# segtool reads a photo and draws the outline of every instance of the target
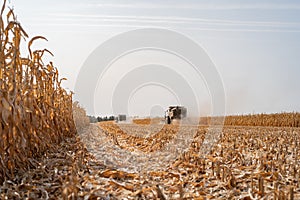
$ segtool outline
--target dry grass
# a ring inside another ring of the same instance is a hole
[[[17,170],[25,172],[31,164],[30,160],[35,157],[40,155],[46,150],[50,148],[52,144],[58,144],[66,137],[75,135],[75,128],[72,113],[72,94],[68,94],[61,86],[62,79],[59,79],[58,71],[51,62],[48,64],[43,64],[43,54],[53,54],[46,49],[40,50],[32,50],[31,47],[36,40],[47,40],[41,36],[33,37],[28,43],[29,57],[22,57],[20,53],[20,44],[23,39],[28,37],[21,25],[17,22],[13,11],[11,9],[4,18],[5,2],[4,0],[0,15],[0,117],[0,183],[7,178],[12,178]]]

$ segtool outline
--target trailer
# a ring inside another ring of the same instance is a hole
[[[120,122],[128,120],[127,119],[125,114],[119,114],[116,118],[116,122]]]

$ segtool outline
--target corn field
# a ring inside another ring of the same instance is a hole
[[[87,116],[85,109],[82,107],[80,105],[78,101],[74,101],[72,109],[73,109],[73,118],[76,128],[77,132],[78,132],[82,131],[85,127],[89,126],[90,122],[89,118]]]
[[[53,54],[46,49],[40,50],[32,50],[31,47],[36,40],[46,40],[46,38],[39,36],[33,37],[28,43],[28,57],[22,57],[20,50],[20,44],[28,38],[28,35],[17,20],[13,10],[9,10],[5,17],[4,13],[6,2],[5,0],[0,13],[0,114],[0,138],[0,184],[6,179],[14,177],[15,171],[26,171],[31,165],[32,158],[41,155],[47,150],[53,148],[53,144],[58,144],[66,137],[74,136],[75,130],[72,114],[72,94],[67,93],[65,89],[62,88],[61,83],[63,79],[59,79],[58,69],[53,66],[52,62],[44,65],[43,58],[43,54]]]
[[[163,118],[134,119],[132,123],[117,123],[113,121],[90,124],[86,112],[78,102],[72,102],[72,93],[68,93],[62,86],[58,71],[52,63],[44,64],[45,54],[53,55],[48,49],[32,50],[32,44],[38,40],[47,40],[42,36],[36,36],[28,41],[28,56],[21,56],[21,43],[28,39],[28,35],[17,20],[14,12],[10,8],[5,15],[5,0],[0,15],[0,186],[0,199],[153,199],[178,199],[182,200],[193,199],[203,200],[210,199],[238,199],[247,200],[262,199],[289,200],[300,199],[300,113],[288,113],[226,116],[221,136],[205,154],[201,154],[201,149],[205,144],[205,137],[217,129],[207,126],[222,121],[222,117],[200,117],[200,126],[191,125],[178,122],[168,125],[162,124]],[[163,151],[173,146],[177,153],[175,158],[169,157],[170,151]],[[136,168],[142,164],[147,164],[147,170]],[[192,135],[191,141],[187,141],[187,135]],[[164,160],[168,161],[162,165],[157,165]]]
[[[293,113],[285,113],[263,114],[256,114],[242,115],[238,115],[226,116],[225,118],[224,125],[229,126],[266,126],[287,127],[300,127],[300,113],[295,112]],[[202,125],[208,125],[210,124],[212,120],[218,120],[218,117],[201,117],[199,123]]]
[[[154,118],[148,118],[134,119],[133,118],[132,123],[142,125],[158,124],[164,121],[163,118],[159,118],[158,117]]]

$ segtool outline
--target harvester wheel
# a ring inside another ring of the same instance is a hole
[[[169,117],[167,117],[167,124],[171,124],[171,118]]]

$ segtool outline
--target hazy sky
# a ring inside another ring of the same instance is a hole
[[[30,36],[42,35],[48,38],[49,42],[40,42],[36,47],[40,45],[51,50],[55,56],[52,60],[59,69],[61,75],[69,80],[63,84],[70,90],[74,90],[77,76],[83,64],[92,51],[102,43],[114,36],[124,32],[141,28],[163,28],[176,31],[190,38],[196,42],[204,49],[215,64],[224,84],[226,99],[226,110],[227,114],[261,112],[300,111],[300,91],[299,87],[300,65],[300,1],[276,0],[254,0],[248,1],[244,0],[228,1],[223,0],[215,1],[211,0],[201,1],[136,1],[112,0],[108,1],[92,0],[81,1],[77,0],[68,1],[56,0],[49,1],[41,0],[10,0],[9,5],[14,8],[20,22]],[[159,115],[168,104],[178,103],[172,94],[164,96],[163,101],[159,101],[159,97],[163,94],[162,87],[144,86],[144,92],[151,93],[147,97],[137,92],[135,98],[127,99],[129,115]],[[88,110],[89,114],[105,115],[111,112],[106,106],[97,106],[96,110]],[[204,92],[200,105],[204,106],[209,101],[208,92]],[[124,58],[129,66],[131,61]],[[101,104],[101,98],[96,100]],[[205,108],[201,108],[204,112]]]

